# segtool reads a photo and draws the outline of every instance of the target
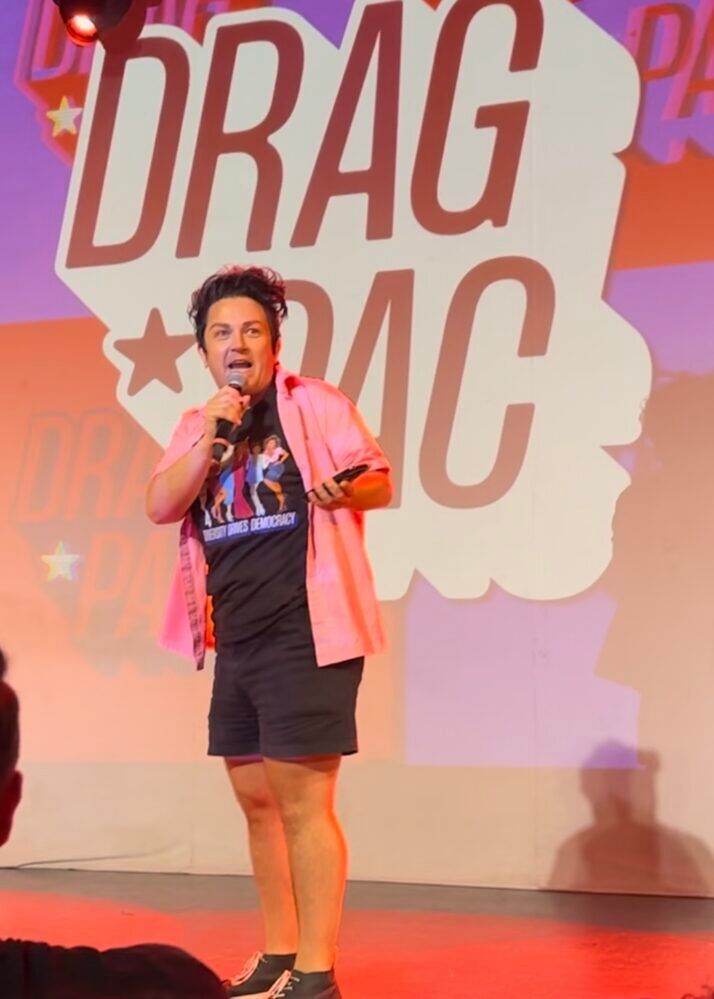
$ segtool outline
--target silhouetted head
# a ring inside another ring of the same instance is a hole
[[[694,373],[678,373],[656,381],[642,415],[643,439],[650,443],[661,463],[691,466],[701,462],[711,466],[711,429],[714,424],[714,374],[701,375]]]
[[[7,665],[5,656],[0,648],[0,845],[4,844],[10,836],[14,814],[21,797],[22,789],[22,776],[17,769],[19,754],[19,706],[17,697],[14,691],[5,680]]]

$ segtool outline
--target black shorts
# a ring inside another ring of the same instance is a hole
[[[245,642],[219,642],[209,716],[209,755],[235,758],[246,757],[266,757],[280,759],[355,753],[358,749],[355,717],[356,701],[364,663],[363,657],[323,667],[317,665],[307,609],[303,606],[284,615],[275,625]]]

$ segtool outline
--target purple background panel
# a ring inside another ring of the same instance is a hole
[[[459,766],[487,765],[577,767],[585,763],[597,745],[610,741],[636,746],[639,694],[595,675],[597,660],[615,611],[615,602],[605,594],[594,592],[566,602],[540,604],[515,598],[495,588],[482,601],[450,601],[441,597],[426,581],[420,579],[411,589],[407,621],[406,714],[406,751],[408,763]]]
[[[647,83],[644,87],[638,137],[640,151],[660,163],[677,162],[689,144],[696,151],[714,154],[714,94],[704,94],[696,101],[691,115],[680,113],[682,99],[714,8],[714,0],[677,0],[673,7],[681,11],[687,8],[694,14],[694,43],[675,66],[673,74]],[[644,10],[656,5],[638,0],[583,0],[578,9],[633,51],[638,22]],[[655,67],[670,65],[678,43],[682,21],[677,17],[659,18],[649,65]],[[714,71],[710,58],[709,75]]]
[[[639,269],[615,272],[609,280],[607,300],[612,307],[642,333],[650,347],[658,370],[702,373],[714,371],[714,262],[700,264],[688,264],[659,268]]]
[[[15,65],[26,11],[24,3],[13,0],[3,5],[2,16],[3,33],[0,48],[0,105],[3,110],[4,140],[0,146],[4,232],[2,293],[0,307],[0,320],[4,323],[27,322],[89,315],[88,310],[55,275],[54,260],[69,178],[69,169],[42,140],[42,127],[36,119],[36,111],[29,98],[18,90],[14,80]]]
[[[311,23],[329,40],[339,47],[341,43],[355,0],[280,0],[273,5],[296,11]]]

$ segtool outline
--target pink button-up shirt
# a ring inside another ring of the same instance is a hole
[[[309,504],[309,524],[306,569],[307,599],[318,665],[324,666],[360,656],[380,653],[384,647],[383,627],[371,570],[364,546],[363,513],[343,508],[329,512]],[[278,365],[276,379],[278,414],[292,453],[307,488],[324,481],[343,468],[366,463],[370,469],[391,473],[388,461],[351,401],[340,391],[321,380],[292,374]],[[199,670],[204,665],[207,626],[206,565],[201,538],[189,511],[180,527],[179,555],[170,590],[160,641],[161,646],[194,659]],[[184,413],[154,474],[170,466],[193,447],[204,431],[203,409],[193,409]]]

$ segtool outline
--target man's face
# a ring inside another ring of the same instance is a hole
[[[244,393],[254,397],[262,395],[272,381],[279,351],[280,340],[273,349],[270,323],[263,306],[251,298],[243,296],[220,299],[208,309],[205,334],[205,349],[198,348],[204,362],[219,388],[228,382],[232,370],[237,369],[243,373]]]

